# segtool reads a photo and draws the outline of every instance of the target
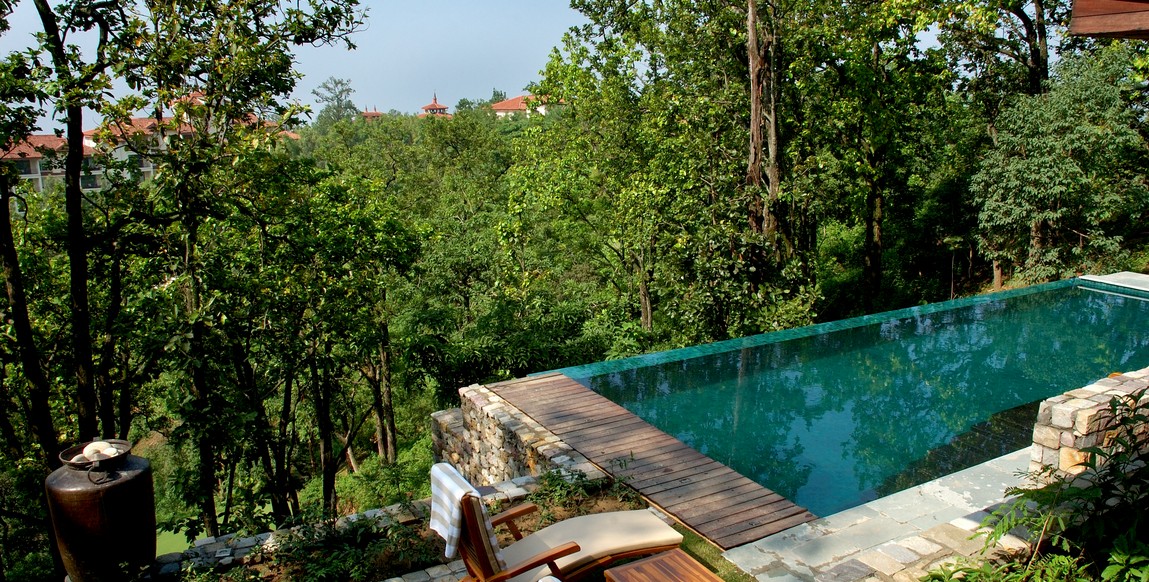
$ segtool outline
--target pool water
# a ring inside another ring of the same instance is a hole
[[[1022,448],[1030,442],[1037,402],[1110,374],[1149,366],[1149,302],[1131,292],[1113,293],[1107,286],[1073,280],[1007,292],[652,355],[560,370],[706,455],[820,515],[828,515]]]

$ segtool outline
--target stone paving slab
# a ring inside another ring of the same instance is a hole
[[[1030,452],[1027,448],[905,491],[803,525],[728,551],[722,554],[740,569],[754,575],[757,580],[783,582],[824,580],[850,582],[915,580],[944,561],[977,554],[983,549],[983,539],[975,536],[987,509],[1005,501],[1004,489],[1023,484],[1018,474],[1028,469]],[[1020,539],[1003,540],[1003,547],[1024,545]]]
[[[1131,272],[1120,272],[1102,276],[1085,275],[1080,278],[1084,280],[1090,280],[1142,290],[1149,291],[1149,276],[1142,274]]]

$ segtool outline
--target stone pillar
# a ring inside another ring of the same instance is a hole
[[[1087,469],[1081,464],[1089,458],[1084,449],[1097,446],[1108,446],[1114,434],[1114,420],[1108,403],[1115,397],[1129,398],[1131,394],[1149,388],[1149,368],[1136,371],[1112,375],[1084,387],[1047,399],[1041,403],[1033,434],[1030,470],[1035,471],[1052,466],[1060,476],[1075,476]]]
[[[486,387],[478,384],[460,388],[461,408],[435,412],[431,415],[435,460],[450,462],[474,485],[487,485],[540,474],[552,470],[580,471],[592,480],[606,476],[586,459],[552,433]]]

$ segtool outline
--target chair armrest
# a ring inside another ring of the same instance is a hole
[[[549,567],[551,574],[557,577],[562,576],[555,562],[559,558],[578,552],[582,549],[577,543],[571,541],[539,553],[516,564],[511,566],[489,579],[490,582],[503,582],[545,564]]]
[[[538,509],[536,505],[532,503],[524,503],[512,507],[496,515],[491,518],[492,527],[497,527],[500,525],[506,525],[510,531],[515,540],[519,540],[523,537],[514,520],[534,512]]]

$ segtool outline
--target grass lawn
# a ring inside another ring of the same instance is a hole
[[[738,569],[721,555],[722,550],[712,544],[688,529],[677,524],[674,528],[685,536],[680,548],[715,573],[726,582],[756,582],[754,577]]]
[[[181,533],[164,532],[157,532],[157,539],[156,548],[157,556],[169,553],[177,552],[181,552],[189,548],[191,544],[186,541],[186,537]]]

